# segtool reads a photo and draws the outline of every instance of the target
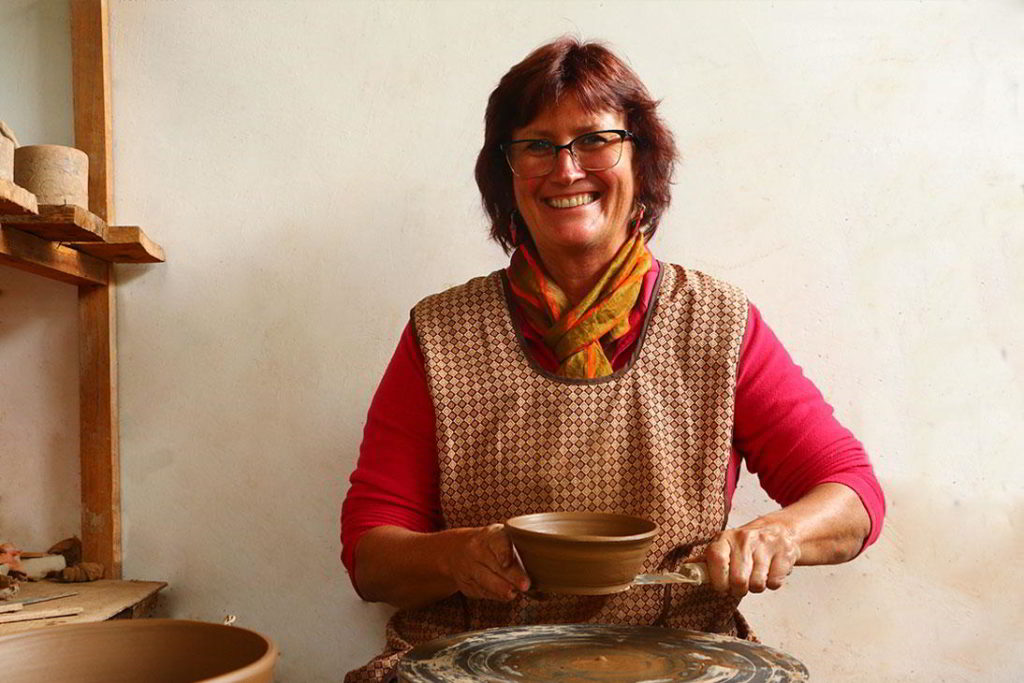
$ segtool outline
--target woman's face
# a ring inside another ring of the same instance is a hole
[[[627,141],[623,144],[622,155],[617,165],[603,171],[583,171],[575,163],[567,150],[559,150],[554,169],[545,176],[530,178],[513,177],[513,187],[518,209],[543,257],[569,253],[585,254],[609,260],[627,238],[627,224],[634,203],[633,144]],[[622,113],[610,111],[588,114],[580,106],[576,97],[564,97],[557,105],[544,110],[530,123],[513,131],[513,139],[542,139],[564,145],[585,132],[627,128]]]

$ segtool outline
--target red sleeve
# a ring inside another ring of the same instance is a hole
[[[407,325],[370,405],[356,469],[350,477],[350,486],[341,510],[342,561],[355,587],[354,560],[356,546],[363,533],[376,526],[393,525],[421,532],[437,531],[441,526],[438,492],[438,471],[435,434],[435,415],[425,376],[423,356],[411,326]]]
[[[860,442],[834,418],[832,408],[811,381],[805,377],[768,326],[763,321],[758,310],[751,304],[737,379],[734,434],[734,446],[746,462],[749,471],[758,475],[762,487],[773,500],[784,506],[793,503],[818,484],[836,482],[848,486],[859,496],[870,518],[871,531],[863,547],[871,545],[880,534],[885,510],[884,496],[869,459]]]

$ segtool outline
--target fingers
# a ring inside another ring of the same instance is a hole
[[[792,572],[793,565],[780,558],[772,562],[766,581],[766,587],[771,590],[776,590],[780,588],[788,575]]]
[[[769,551],[762,545],[759,545],[753,549],[752,556],[752,565],[747,586],[750,592],[757,593],[763,592],[766,588],[770,569],[772,565],[773,557]]]
[[[716,592],[725,593],[729,591],[729,572],[732,548],[728,538],[724,533],[708,546],[704,558],[708,568],[708,572],[712,587]]]
[[[742,527],[724,531],[707,548],[704,558],[707,564],[712,588],[719,593],[728,593],[739,599],[749,592],[760,593],[767,589],[776,590],[781,587],[799,557],[799,548],[791,532],[780,524],[755,523]]]
[[[501,524],[466,530],[465,542],[458,557],[454,559],[452,574],[458,589],[469,597],[505,601],[511,600],[529,588],[529,580],[519,564],[510,541]]]

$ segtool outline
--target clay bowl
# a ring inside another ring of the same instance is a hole
[[[211,623],[165,619],[123,619],[96,623],[74,624],[0,637],[1,680],[5,683],[98,683],[191,683],[199,681],[222,683],[271,683],[278,650],[269,639],[253,631]]]
[[[505,527],[532,582],[532,589],[543,592],[585,595],[599,595],[620,592],[629,588],[634,578],[641,570],[649,548],[658,530],[657,525],[645,519],[613,513],[570,512],[551,512],[519,516],[507,520]]]

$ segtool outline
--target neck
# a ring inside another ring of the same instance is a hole
[[[601,278],[625,240],[605,253],[591,250],[576,252],[569,252],[537,245],[537,252],[547,273],[564,293],[572,306],[576,305],[591,291]]]

